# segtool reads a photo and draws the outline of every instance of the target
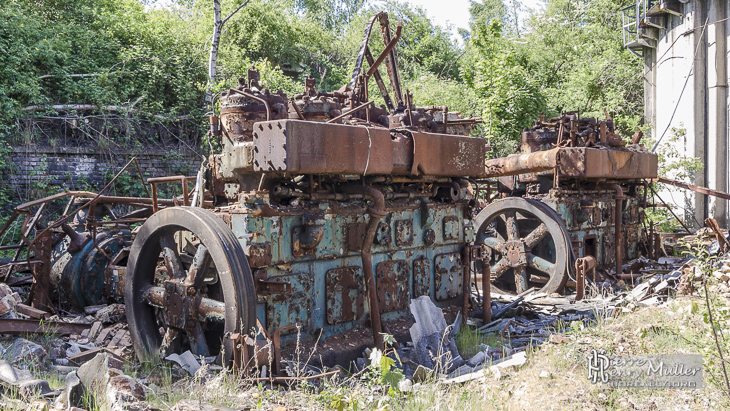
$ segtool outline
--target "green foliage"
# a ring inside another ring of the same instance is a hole
[[[643,82],[641,61],[623,47],[621,9],[631,3],[625,0],[547,0],[545,12],[533,16],[529,19],[526,32],[517,44],[530,77],[539,82],[546,98],[547,113],[551,116],[566,111],[580,110],[581,114],[592,116],[603,116],[605,109],[614,118],[621,133],[630,135],[641,122],[643,117]]]
[[[471,57],[473,64],[464,68],[462,73],[467,85],[472,88],[480,100],[487,136],[495,147],[496,156],[506,155],[514,151],[514,147],[518,144],[521,130],[531,124],[545,108],[545,99],[538,83],[531,79],[526,68],[522,65],[517,51],[511,42],[502,36],[503,24],[494,18],[489,24],[478,22],[474,24],[471,43]]]
[[[136,108],[159,113],[189,113],[198,108],[201,93],[195,82],[204,81],[204,73],[192,64],[196,57],[193,39],[187,35],[182,21],[169,18],[169,12],[159,11],[147,13],[140,2],[135,0],[109,1],[74,0],[66,1],[51,1],[11,0],[0,5],[0,121],[23,115],[19,108],[28,104],[83,104],[116,105],[140,101]]]

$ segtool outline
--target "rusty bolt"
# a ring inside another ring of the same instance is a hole
[[[187,289],[187,294],[191,296],[196,294],[196,290],[194,286],[188,286]]]

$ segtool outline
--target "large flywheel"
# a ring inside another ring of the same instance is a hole
[[[161,210],[148,219],[137,234],[130,251],[125,288],[125,302],[129,327],[137,356],[142,360],[155,356],[164,356],[189,350],[195,355],[219,357],[223,364],[229,364],[233,357],[233,343],[227,336],[235,332],[247,333],[255,324],[255,290],[249,266],[242,247],[227,225],[210,211],[192,207],[174,207]]]
[[[520,293],[534,287],[543,292],[551,293],[560,291],[566,284],[572,253],[568,237],[559,216],[539,201],[514,197],[499,200],[490,204],[479,213],[475,220],[475,224],[478,229],[475,244],[484,244],[491,250],[490,271],[493,285],[500,290],[512,293]]]

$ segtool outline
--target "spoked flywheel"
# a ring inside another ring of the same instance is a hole
[[[164,356],[189,350],[195,355],[219,357],[223,364],[229,364],[233,357],[233,342],[225,335],[235,332],[247,333],[255,324],[255,290],[249,266],[242,247],[226,224],[209,211],[191,207],[175,207],[162,210],[150,217],[137,234],[130,251],[125,288],[125,302],[129,327],[137,356],[142,360],[154,356]]]
[[[495,201],[482,210],[475,219],[475,224],[478,229],[475,244],[485,244],[491,251],[490,271],[493,285],[498,289],[511,293],[520,293],[534,287],[540,291],[550,293],[560,291],[565,285],[568,278],[569,256],[572,255],[568,239],[562,228],[562,221],[543,204],[537,201],[514,197]]]

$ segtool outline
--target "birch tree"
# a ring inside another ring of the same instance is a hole
[[[242,3],[226,17],[222,20],[221,5],[220,0],[213,0],[214,24],[210,51],[209,55],[208,80],[205,97],[205,105],[212,108],[212,93],[211,89],[217,77],[217,58],[221,35],[223,27],[229,19],[249,3],[251,0],[246,0]]]

